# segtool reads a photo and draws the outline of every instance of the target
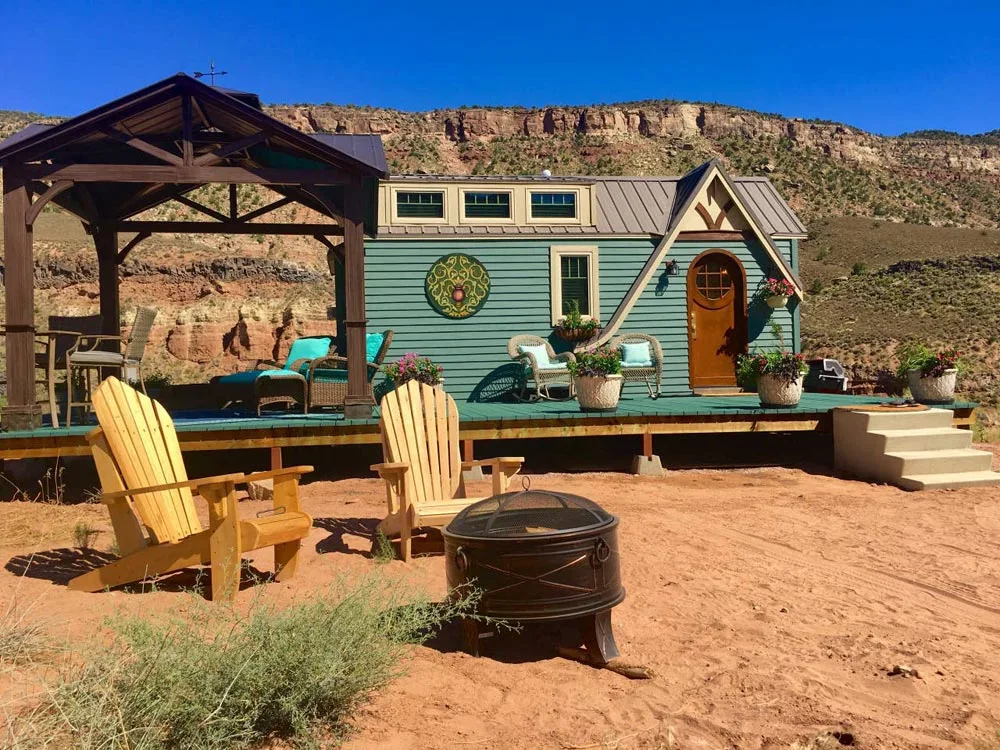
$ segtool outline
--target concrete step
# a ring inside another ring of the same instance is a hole
[[[897,476],[908,476],[990,471],[993,457],[989,452],[970,449],[949,449],[943,450],[899,451],[885,454]]]
[[[870,434],[884,438],[884,449],[887,453],[903,451],[938,450],[947,449],[963,449],[970,448],[972,444],[972,431],[946,427],[932,427],[934,428],[907,429],[872,431]]]
[[[895,484],[906,490],[955,489],[966,487],[1000,485],[1000,473],[989,471],[930,474],[921,475],[917,474],[903,476]]]
[[[920,411],[909,411],[891,412],[887,411],[875,412],[863,412],[868,418],[868,431],[875,431],[943,428],[952,426],[953,413],[950,409],[935,409]]]

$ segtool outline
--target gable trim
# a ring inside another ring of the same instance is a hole
[[[664,258],[679,236],[683,218],[689,211],[696,210],[695,205],[703,187],[716,177],[720,179],[729,194],[730,203],[740,210],[755,236],[762,244],[783,277],[793,284],[796,296],[801,299],[803,295],[801,283],[781,254],[771,238],[763,231],[760,220],[740,199],[735,189],[718,160],[712,160],[686,198],[683,205],[676,208],[668,224],[669,230],[655,248],[604,329],[593,345],[603,345],[616,335]]]

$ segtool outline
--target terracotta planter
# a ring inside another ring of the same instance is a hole
[[[768,306],[773,309],[785,308],[789,300],[788,295],[775,295],[765,298],[765,301]]]
[[[931,404],[942,404],[954,401],[957,376],[957,369],[947,369],[940,377],[921,377],[921,370],[909,370],[908,375],[908,383],[914,399],[920,403]]]
[[[769,374],[765,374],[758,377],[757,388],[761,405],[767,407],[791,407],[798,404],[802,396],[804,376],[800,375],[795,381],[788,381]]]
[[[612,411],[617,409],[624,381],[623,376],[618,374],[603,376],[574,376],[573,381],[579,403],[582,411]]]
[[[558,327],[554,329],[557,336],[563,340],[568,342],[577,343],[586,341],[596,337],[600,333],[600,329],[589,330],[572,328],[568,329]]]

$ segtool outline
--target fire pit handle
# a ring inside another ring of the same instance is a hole
[[[598,567],[609,559],[611,555],[611,548],[603,538],[599,538],[596,542],[592,557],[593,563],[595,567]]]
[[[466,571],[469,565],[469,561],[462,546],[457,548],[455,555],[455,565],[460,572]]]

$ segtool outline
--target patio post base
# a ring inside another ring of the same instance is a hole
[[[30,430],[42,427],[42,413],[41,408],[37,403],[24,406],[7,406],[0,410],[0,424],[4,430]]]
[[[630,472],[634,475],[645,476],[662,476],[664,473],[660,457],[657,455],[646,456],[642,455],[636,455],[633,459]]]
[[[484,481],[485,476],[482,470],[482,467],[477,465],[469,469],[462,471],[463,481],[467,483],[475,481]]]

